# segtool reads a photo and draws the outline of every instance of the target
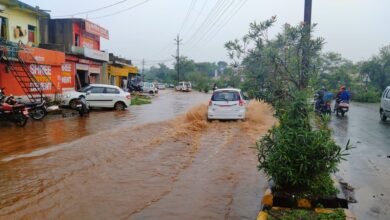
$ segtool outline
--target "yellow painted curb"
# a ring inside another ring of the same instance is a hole
[[[269,189],[267,189],[264,194],[263,198],[262,199],[262,203],[264,207],[272,207],[273,203],[273,198],[272,191]]]
[[[344,213],[346,217],[346,220],[357,220],[357,218],[353,215],[351,211],[347,209],[344,209]]]
[[[268,216],[268,214],[266,212],[262,211],[260,211],[257,217],[257,220],[267,220]]]
[[[326,214],[334,213],[334,210],[330,209],[322,208],[315,208],[315,212],[317,213]]]
[[[297,204],[298,207],[300,208],[304,208],[308,209],[311,208],[311,204],[310,200],[306,199],[298,199]]]

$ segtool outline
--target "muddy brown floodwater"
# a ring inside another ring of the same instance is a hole
[[[69,142],[37,148],[33,151],[9,151],[17,153],[3,156],[0,162],[0,219],[255,219],[260,207],[260,198],[267,184],[266,178],[256,170],[257,162],[256,153],[253,147],[256,141],[274,122],[272,111],[266,103],[250,102],[248,113],[248,119],[244,122],[229,121],[225,122],[214,121],[209,124],[206,120],[206,105],[201,101],[197,101],[198,105],[170,120],[161,120],[151,123],[141,123],[137,125],[121,124],[119,128],[108,127],[104,132],[96,132]],[[170,107],[164,106],[155,106],[155,114]],[[189,100],[191,94],[179,95]],[[174,93],[165,96],[176,96]],[[98,113],[104,115],[112,113]]]

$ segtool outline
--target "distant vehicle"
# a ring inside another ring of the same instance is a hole
[[[166,87],[165,84],[161,83],[159,83],[158,82],[157,87],[159,90],[163,90],[167,88]]]
[[[380,117],[382,121],[386,121],[387,118],[390,117],[390,86],[388,86],[384,91],[381,98],[380,111]]]
[[[209,102],[208,111],[208,120],[217,119],[238,119],[245,120],[246,114],[246,108],[247,104],[241,92],[241,90],[232,88],[227,88],[223,89],[218,89],[213,92],[211,99]]]
[[[175,88],[175,85],[173,84],[168,84],[168,88]]]
[[[93,107],[104,108],[113,108],[117,110],[123,110],[129,107],[131,103],[131,97],[130,93],[124,91],[120,88],[116,86],[103,84],[91,84],[83,88],[78,91],[74,91],[63,94],[61,104],[64,106],[70,106],[70,108],[75,109],[77,108],[77,104],[79,104],[79,100],[80,96],[84,96],[92,109]]]
[[[159,93],[158,92],[158,90],[153,83],[149,82],[143,82],[142,84],[142,88],[144,93],[155,94]]]
[[[176,87],[176,90],[179,91],[186,92],[190,92],[192,91],[192,87],[191,82],[187,82],[184,81],[180,82],[179,83]]]

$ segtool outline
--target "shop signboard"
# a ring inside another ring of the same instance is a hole
[[[103,38],[108,39],[109,39],[109,34],[108,30],[100,26],[89,21],[85,21],[85,31],[91,34],[92,34],[103,37]]]

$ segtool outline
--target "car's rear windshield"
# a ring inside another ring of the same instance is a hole
[[[213,101],[239,101],[240,99],[239,93],[235,91],[221,91],[217,92],[214,92],[211,99]]]

